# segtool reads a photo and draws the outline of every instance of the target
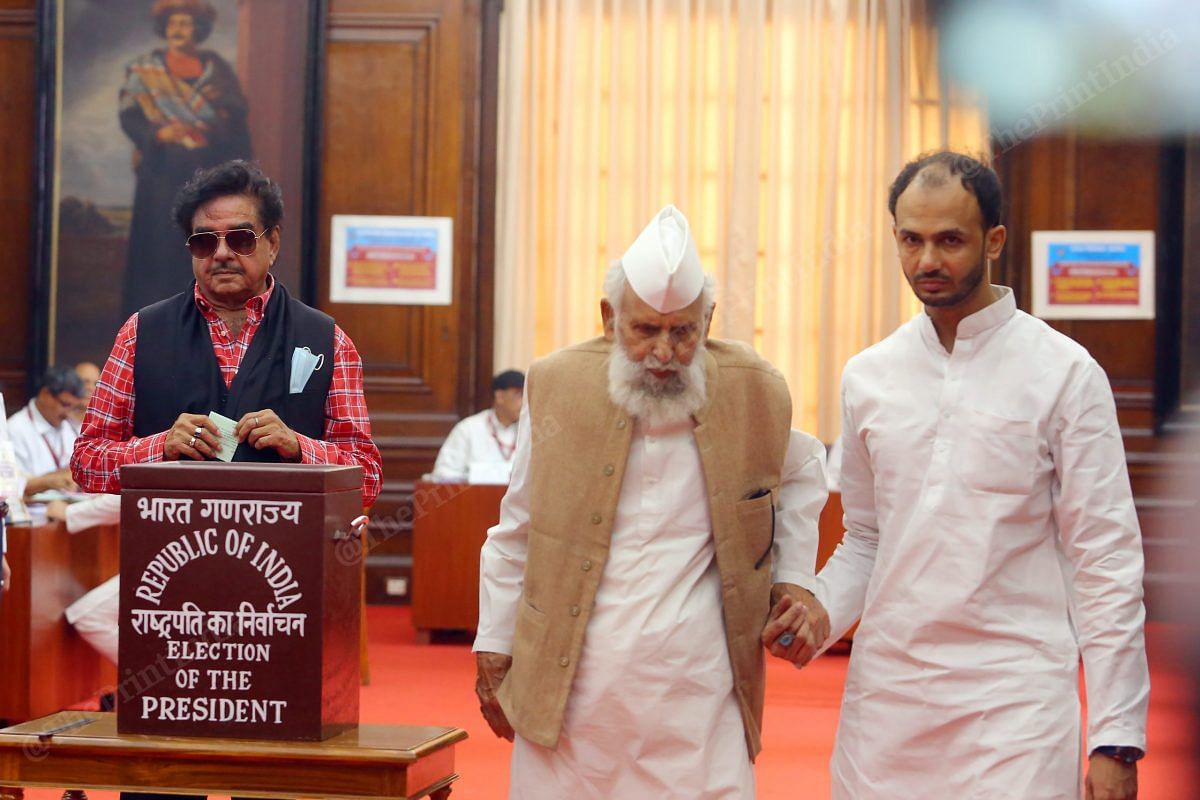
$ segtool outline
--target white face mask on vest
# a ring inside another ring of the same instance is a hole
[[[703,358],[704,346],[699,344],[690,365],[684,366],[673,357],[669,362],[662,363],[651,353],[640,363],[628,358],[617,327],[615,345],[612,349],[608,367],[608,390],[610,399],[617,405],[652,428],[683,422],[703,406],[707,399],[706,377]],[[665,380],[655,377],[650,370],[673,370],[673,375]]]

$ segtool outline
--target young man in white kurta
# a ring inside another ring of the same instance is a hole
[[[905,274],[928,309],[886,339],[851,359],[844,370],[841,485],[846,529],[843,544],[819,574],[817,595],[830,614],[833,641],[859,617],[832,764],[834,797],[849,800],[908,797],[1056,800],[1081,797],[1078,671],[1081,656],[1088,686],[1090,775],[1098,797],[1130,797],[1130,768],[1095,752],[1096,747],[1144,750],[1148,676],[1144,650],[1141,545],[1112,394],[1104,372],[1079,344],[1017,309],[1011,290],[984,282],[955,304],[956,289],[976,279],[971,224],[989,233],[998,227],[999,183],[995,182],[996,221],[980,224],[979,206],[961,177],[977,173],[982,165],[944,159],[922,169],[958,170],[922,186],[921,173],[892,203]],[[965,211],[947,212],[943,198],[975,203],[974,223],[963,224]],[[947,309],[969,311],[947,332]],[[999,255],[1003,232],[987,242],[989,258]]]

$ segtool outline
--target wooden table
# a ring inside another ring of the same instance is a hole
[[[365,725],[322,742],[271,742],[206,738],[118,735],[113,713],[63,712],[0,731],[0,786],[119,790],[159,790],[163,792],[254,797],[324,797],[402,800],[427,797],[446,800],[458,775],[454,770],[454,748],[468,734],[459,728]],[[41,741],[37,733],[80,720],[91,722]],[[0,800],[22,800],[22,788],[0,788]]]
[[[119,562],[119,536],[117,526],[90,529],[70,535],[61,522],[34,527],[16,526],[8,528],[8,561],[12,570],[12,586],[0,601],[0,725],[21,722],[58,711],[93,696],[98,690],[115,685],[117,669],[85,642],[65,620],[64,611],[74,601],[118,572]]]
[[[489,485],[440,484],[417,482],[414,493],[412,592],[412,620],[421,642],[428,643],[432,631],[443,630],[474,631],[478,626],[480,552],[488,529],[499,521],[499,507],[508,486]]]

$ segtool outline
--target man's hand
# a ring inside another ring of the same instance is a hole
[[[762,643],[774,655],[789,661],[798,666],[804,666],[811,660],[828,637],[830,628],[828,615],[823,607],[810,592],[797,585],[781,583],[772,587],[772,609],[761,636]],[[786,634],[790,634],[794,639],[786,645],[779,641]]]
[[[78,487],[74,482],[69,468],[64,468],[59,470],[30,478],[26,483],[24,494],[26,499],[42,492],[53,490],[57,491],[70,492],[78,491]]]
[[[487,652],[476,652],[477,670],[476,693],[479,700],[482,714],[495,734],[511,742],[514,738],[514,732],[505,715],[496,696],[498,690],[512,663],[512,656]]]
[[[296,435],[271,408],[247,413],[239,420],[234,434],[239,441],[245,441],[257,450],[273,448],[283,460],[295,462],[300,460],[300,446]]]
[[[185,413],[180,415],[167,433],[164,443],[163,457],[167,462],[187,458],[198,460],[214,457],[219,446],[219,431],[214,423],[206,415]]]
[[[48,521],[57,522],[65,522],[67,513],[67,502],[60,500],[55,500],[47,504],[46,515]]]
[[[6,559],[7,558],[0,557],[0,591],[6,592],[10,590],[11,576],[11,571]]]
[[[1085,785],[1086,800],[1137,800],[1137,763],[1127,764],[1119,760],[1096,753],[1089,758],[1089,767]]]

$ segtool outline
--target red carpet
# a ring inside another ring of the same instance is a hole
[[[455,725],[466,728],[471,737],[459,747],[457,769],[463,778],[455,785],[454,800],[495,800],[506,797],[509,745],[491,734],[479,715],[473,692],[474,661],[467,644],[416,645],[407,608],[373,607],[368,610],[372,685],[362,689],[362,722]],[[758,762],[758,797],[767,800],[829,797],[828,762],[831,752],[847,658],[829,655],[802,672],[773,659],[770,663],[763,755]],[[1195,724],[1189,705],[1190,681],[1194,680],[1172,656],[1172,646],[1181,629],[1155,624],[1148,632],[1153,685],[1149,733],[1150,755],[1140,768],[1141,800],[1177,800],[1200,796],[1191,757],[1196,751]],[[27,791],[28,800],[58,800],[59,794],[48,790]],[[90,792],[92,800],[115,800],[115,793]]]

